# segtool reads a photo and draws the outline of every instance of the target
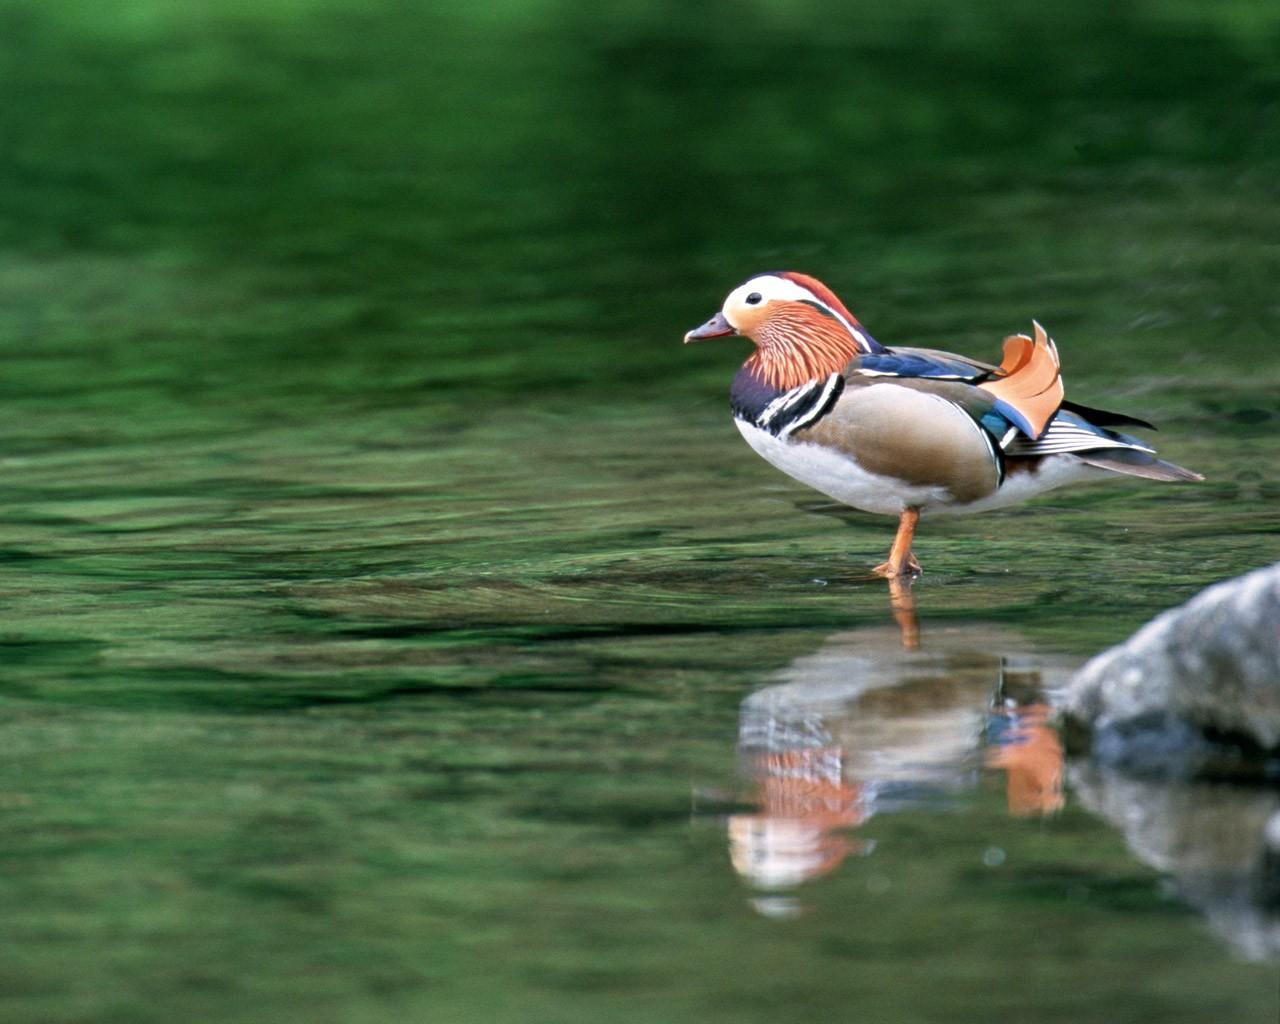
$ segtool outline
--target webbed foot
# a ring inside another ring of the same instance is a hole
[[[922,574],[922,567],[911,552],[908,552],[905,560],[895,563],[892,559],[874,567],[872,571],[883,577],[891,579],[902,577],[912,577]]]

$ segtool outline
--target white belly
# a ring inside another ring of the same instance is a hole
[[[953,505],[938,512],[978,512],[1008,507],[1064,485],[1101,479],[1116,475],[1106,470],[1086,464],[1068,453],[1044,458],[1034,472],[1020,473],[1009,476],[994,493],[965,505]]]
[[[1068,454],[1045,458],[1035,473],[1019,473],[1010,478],[995,492],[979,500],[965,504],[952,501],[943,487],[913,485],[894,478],[868,472],[847,455],[810,443],[778,438],[735,416],[734,422],[749,445],[765,460],[791,477],[839,502],[870,513],[896,516],[907,506],[919,507],[924,513],[939,514],[985,511],[1015,504],[1064,484],[1105,477],[1108,472],[1086,465]]]
[[[875,514],[897,515],[908,505],[923,507],[933,506],[945,500],[943,488],[914,486],[892,478],[867,472],[848,456],[814,444],[779,438],[741,419],[735,418],[735,423],[749,445],[764,459],[793,478],[841,503]]]

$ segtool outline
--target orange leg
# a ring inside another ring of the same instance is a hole
[[[905,507],[901,514],[898,530],[887,561],[875,567],[873,571],[884,577],[892,578],[901,576],[918,574],[923,570],[910,551],[914,534],[919,518],[919,509],[914,507]]]

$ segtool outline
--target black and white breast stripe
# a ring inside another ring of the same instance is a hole
[[[828,412],[842,393],[844,386],[844,380],[841,374],[835,373],[824,379],[815,380],[783,393],[769,402],[753,420],[756,426],[778,437],[787,437],[795,431],[810,426]]]

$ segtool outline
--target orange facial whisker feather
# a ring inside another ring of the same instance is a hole
[[[797,307],[786,308],[769,317],[754,333],[757,349],[747,362],[757,375],[772,387],[787,390],[843,370],[859,349],[859,343],[840,323],[798,303]]]

